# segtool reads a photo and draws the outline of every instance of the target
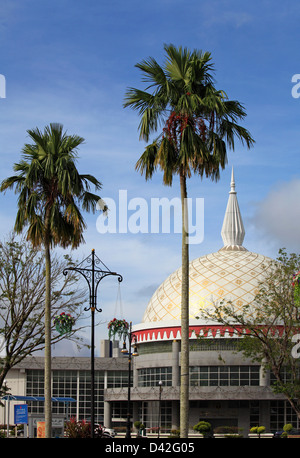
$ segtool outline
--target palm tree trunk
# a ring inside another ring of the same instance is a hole
[[[52,420],[52,407],[51,400],[52,396],[51,381],[51,268],[50,245],[48,237],[45,237],[45,306],[45,350],[44,373],[45,380],[44,381],[45,405],[44,404],[45,414],[45,432],[46,438],[51,438]]]
[[[181,376],[180,399],[180,438],[188,438],[189,416],[189,256],[188,233],[187,193],[186,182],[186,178],[183,172],[181,170],[180,177],[181,200],[182,208],[182,280],[181,303]]]

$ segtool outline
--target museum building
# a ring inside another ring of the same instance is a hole
[[[236,193],[234,176],[232,171],[230,191],[221,233],[224,245],[218,251],[192,260],[189,265],[190,359],[189,423],[191,429],[201,419],[211,423],[213,428],[220,426],[238,426],[246,437],[251,426],[264,425],[268,431],[278,431],[287,423],[292,423],[295,428],[299,427],[297,418],[282,395],[274,394],[270,386],[270,375],[257,364],[244,358],[236,351],[238,339],[243,338],[234,329],[199,317],[199,311],[225,299],[232,302],[238,311],[242,311],[244,305],[253,303],[260,282],[270,267],[271,259],[263,255],[248,251],[243,245],[245,232]],[[160,285],[148,303],[141,323],[133,326],[132,331],[137,344],[138,356],[132,357],[131,366],[132,370],[130,396],[132,421],[140,420],[148,429],[159,427],[167,431],[179,429],[180,369],[181,333],[181,267]],[[128,393],[128,356],[122,354],[117,341],[103,340],[101,344],[101,351],[95,362],[95,377],[96,421],[108,427],[126,426]],[[52,363],[53,396],[71,397],[76,401],[68,405],[67,416],[75,416],[80,419],[88,419],[90,410],[90,361],[88,357],[54,357]],[[12,394],[32,396],[43,396],[44,385],[43,370],[43,358],[30,356],[9,372],[7,382]],[[35,414],[43,413],[43,402],[29,402],[30,413]],[[66,415],[66,404],[58,402],[53,402],[53,414]],[[5,423],[4,411],[0,408],[0,422]]]

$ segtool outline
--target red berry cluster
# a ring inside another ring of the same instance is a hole
[[[177,113],[173,111],[167,120],[165,126],[163,130],[164,134],[175,146],[179,146],[184,131],[188,125],[199,135],[202,141],[206,141],[207,128],[203,119],[199,117],[194,116],[185,114]]]

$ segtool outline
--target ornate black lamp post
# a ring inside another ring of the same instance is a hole
[[[94,396],[94,363],[95,359],[94,352],[94,339],[95,317],[95,311],[102,312],[102,308],[97,308],[97,291],[100,281],[105,277],[113,275],[118,277],[118,281],[122,282],[123,278],[120,274],[110,271],[107,267],[95,254],[95,250],[93,249],[91,254],[76,267],[71,267],[67,268],[62,272],[66,276],[69,270],[75,271],[81,274],[85,279],[89,287],[89,297],[90,295],[89,307],[84,308],[85,311],[91,310],[91,437],[94,438],[95,430]],[[101,264],[103,265],[106,270],[101,269]]]
[[[128,351],[126,348],[126,342],[124,337],[123,347],[121,351],[122,353],[127,354],[128,354],[128,388],[127,411],[127,415],[126,438],[129,439],[131,438],[131,422],[130,417],[131,419],[130,410],[130,404],[131,398],[130,400],[131,380],[131,360],[132,356],[138,356],[138,354],[136,344],[136,338],[132,333],[132,322],[130,322],[129,331],[127,334],[128,340]],[[133,353],[131,350],[132,346],[132,342],[133,344]]]

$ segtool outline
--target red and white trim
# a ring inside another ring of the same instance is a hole
[[[153,323],[143,323],[140,325],[135,325],[133,328],[133,334],[135,337],[137,343],[156,341],[181,340],[181,326],[175,325],[168,325],[164,326],[162,321],[158,326]],[[189,329],[189,335],[190,339],[195,339],[199,336],[210,338],[239,338],[249,333],[248,330],[241,326],[234,327],[215,324],[208,324],[204,325],[194,324],[196,325],[190,324]],[[282,326],[278,326],[273,330],[273,334],[281,335],[284,329]]]

